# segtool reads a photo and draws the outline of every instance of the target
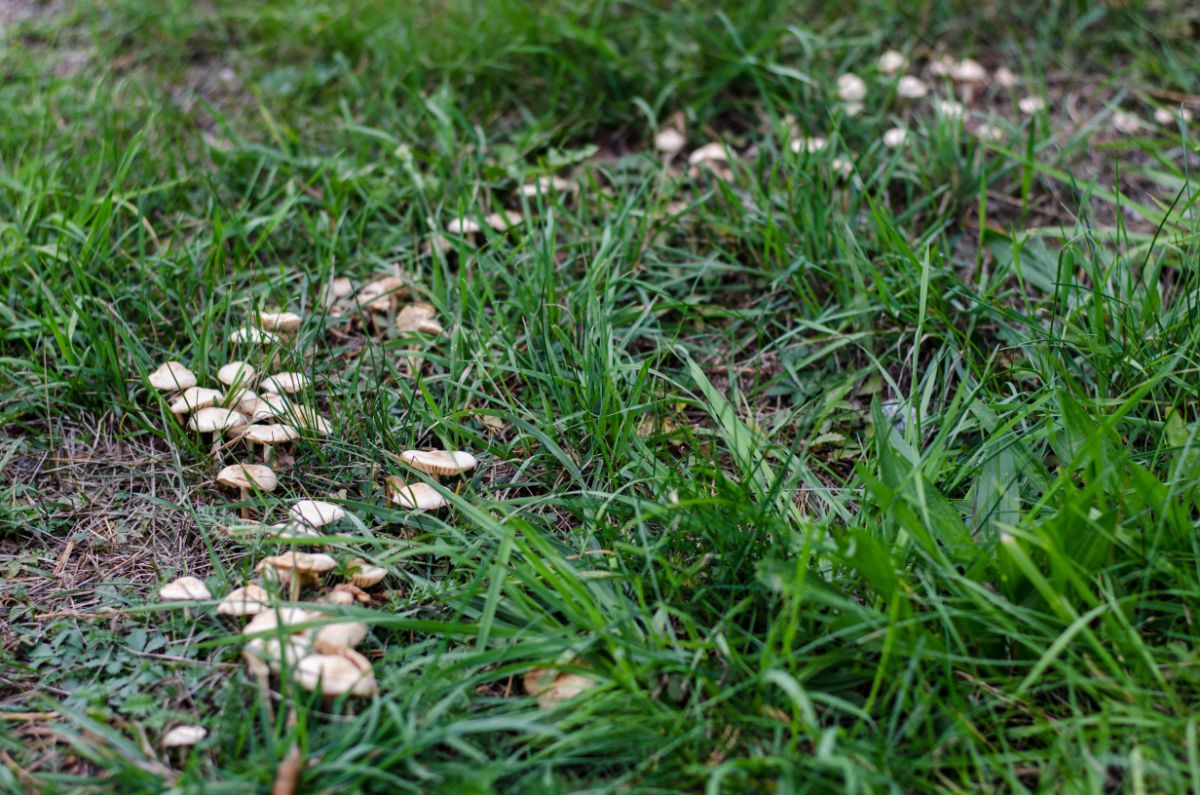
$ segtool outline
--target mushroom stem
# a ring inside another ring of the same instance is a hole
[[[289,589],[290,599],[293,603],[299,600],[301,583],[299,571],[291,570],[289,574]]]
[[[191,621],[191,613],[190,608],[185,606],[183,609],[183,614],[186,621]]]
[[[243,487],[239,489],[240,493],[240,500],[243,504],[240,510],[240,514],[243,519],[247,519],[250,515],[248,501],[248,492],[246,488]]]

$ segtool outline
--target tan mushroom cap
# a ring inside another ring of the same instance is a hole
[[[384,313],[389,311],[403,298],[410,294],[407,282],[399,276],[387,275],[376,279],[362,286],[359,290],[356,299],[359,305],[370,311]]]
[[[680,131],[670,126],[659,131],[655,137],[654,144],[657,151],[668,156],[674,156],[684,149],[686,145],[686,136]]]
[[[356,647],[365,640],[369,630],[365,623],[354,621],[347,621],[323,625],[314,629],[312,633],[313,649],[320,653],[334,653],[343,649]]]
[[[328,436],[333,430],[332,425],[329,420],[318,414],[313,408],[293,405],[283,412],[277,412],[277,415],[290,420],[293,425],[298,429],[309,431],[321,436]]]
[[[202,433],[217,432],[242,426],[247,423],[247,417],[235,410],[226,408],[211,407],[200,409],[193,414],[189,421],[187,426],[190,430]]]
[[[268,608],[256,614],[247,625],[243,628],[242,633],[247,636],[269,632],[278,628],[285,629],[310,622],[319,615],[298,607],[278,606]],[[291,632],[299,632],[299,629],[292,629]]]
[[[963,82],[978,83],[986,81],[988,77],[987,70],[978,62],[973,59],[967,58],[954,64],[950,69],[950,77],[957,82]]]
[[[539,708],[549,709],[594,687],[599,684],[597,680],[587,676],[573,673],[560,673],[556,670],[543,668],[533,668],[525,674],[522,681],[526,692],[536,697]]]
[[[275,344],[279,342],[279,338],[273,333],[254,327],[242,327],[233,332],[230,336],[229,341],[233,344],[257,344],[262,345]]]
[[[895,50],[889,50],[881,54],[877,62],[878,69],[884,74],[891,75],[904,68],[907,64],[907,58],[901,53]]]
[[[282,332],[288,334],[296,332],[302,323],[302,317],[296,313],[286,312],[260,312],[257,318],[259,326],[265,330]]]
[[[245,440],[258,444],[271,445],[284,444],[298,437],[299,433],[293,426],[285,424],[266,425],[262,424],[254,424],[246,427],[240,436]]]
[[[452,219],[446,224],[446,231],[451,234],[464,235],[474,235],[482,232],[482,226],[473,218],[465,217]]]
[[[311,649],[307,637],[300,635],[292,635],[283,639],[272,637],[257,637],[247,641],[242,651],[242,656],[253,675],[265,677],[269,673],[279,674],[285,661],[289,668],[294,668],[298,662],[310,653]],[[268,611],[258,614],[258,616],[267,615]]]
[[[268,466],[257,464],[235,464],[224,467],[217,475],[217,481],[222,485],[233,488],[246,489],[257,489],[267,492],[274,491],[277,485],[277,478],[275,472]]]
[[[576,190],[575,184],[557,175],[545,175],[529,183],[523,184],[518,191],[521,196],[532,198],[540,194],[571,192]]]
[[[194,386],[186,389],[172,402],[170,408],[173,414],[179,415],[200,409],[214,406],[224,401],[224,394],[219,390]]]
[[[310,527],[317,528],[343,519],[346,515],[346,511],[338,505],[318,500],[300,500],[293,505],[289,511],[289,517]]]
[[[176,361],[171,361],[161,365],[147,377],[150,385],[157,389],[167,391],[181,391],[197,385],[197,378],[188,368]]]
[[[312,654],[299,661],[293,673],[294,680],[308,691],[315,691],[319,686],[324,696],[335,696],[349,693],[356,696],[371,696],[377,692],[377,685],[370,663],[360,654],[347,648],[336,654]]]
[[[471,454],[464,451],[430,450],[406,450],[400,454],[400,458],[408,465],[418,471],[438,476],[450,476],[457,475],[475,468],[478,463],[477,458]]]
[[[688,158],[689,165],[698,165],[708,163],[726,163],[729,159],[729,155],[724,144],[717,142],[710,142],[693,151]]]
[[[329,603],[347,606],[352,605],[357,602],[367,604],[371,602],[371,596],[355,583],[341,583],[336,585],[326,594],[325,598]]]
[[[258,374],[256,369],[247,362],[239,361],[233,361],[223,366],[218,370],[217,377],[220,382],[229,386],[239,385],[243,387],[254,382]]]
[[[387,570],[382,567],[373,565],[360,558],[356,558],[349,563],[348,569],[353,584],[362,588],[369,588],[381,582],[387,576]]]
[[[305,573],[323,573],[331,570],[337,566],[337,562],[332,556],[322,553],[307,553],[295,551],[290,551],[279,555],[263,558],[255,567],[260,573],[269,567],[282,570],[290,570]]]
[[[243,399],[238,401],[237,407],[239,411],[247,416],[250,423],[258,423],[272,419],[277,415],[268,403],[255,394],[251,392]]]
[[[440,322],[436,320],[436,309],[428,303],[415,303],[405,307],[398,313],[395,323],[397,330],[403,332],[417,332],[426,334],[437,335],[443,332],[444,328]]]
[[[271,393],[295,393],[307,388],[310,382],[307,376],[299,372],[281,372],[273,375],[261,381],[260,388]]]
[[[427,511],[433,511],[445,507],[448,503],[444,496],[434,488],[427,483],[405,484],[399,481],[393,488],[391,498],[396,505],[410,510]]]
[[[159,592],[160,599],[164,601],[181,601],[204,600],[211,598],[211,594],[203,582],[197,578],[190,576],[183,576],[163,586]]]
[[[207,736],[207,730],[201,726],[181,725],[173,728],[164,735],[161,741],[162,748],[189,747],[198,743]]]
[[[259,585],[253,583],[233,590],[218,604],[216,612],[221,615],[241,616],[250,615],[255,615],[269,608],[269,593]]]
[[[513,226],[520,224],[523,220],[523,215],[517,211],[507,210],[501,213],[491,213],[484,218],[485,223],[495,231],[503,231]]]

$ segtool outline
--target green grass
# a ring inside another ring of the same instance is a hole
[[[1200,788],[1200,679],[1194,622],[1200,614],[1197,211],[1189,180],[1197,147],[1186,125],[1114,135],[1109,117],[1120,106],[1143,116],[1197,90],[1196,13],[1186,4],[1054,2],[1016,11],[984,3],[549,3],[119,3],[37,8],[0,34],[0,565],[0,712],[55,712],[58,717],[0,721],[0,790],[265,792],[294,742],[307,759],[301,791],[460,792],[1186,791]],[[160,583],[197,572],[218,596],[243,583],[274,543],[233,544],[221,531],[236,510],[211,482],[220,464],[179,426],[143,379],[161,360],[181,359],[207,382],[235,355],[227,336],[262,306],[290,307],[307,318],[277,368],[307,371],[335,433],[298,444],[277,495],[252,507],[279,521],[292,497],[335,495],[353,513],[332,553],[381,561],[392,570],[385,598],[347,612],[368,623],[379,698],[327,705],[283,681],[269,705],[241,668],[236,624],[198,607],[190,620],[154,601]],[[987,88],[973,122],[991,113],[1009,136],[987,145],[925,109],[904,111],[875,79],[873,62],[885,47],[942,49],[1015,68],[1033,91],[1051,87],[1051,111],[1033,120],[1017,113],[1014,95]],[[398,263],[449,330],[424,346],[421,376],[407,375],[408,341],[360,333],[360,317],[326,317],[318,293],[334,274],[360,281]],[[386,503],[382,476],[403,473],[395,455],[415,445],[471,449],[482,461],[441,514],[413,516]],[[728,179],[670,172],[646,147],[674,112],[686,115],[690,146],[721,139],[741,153]],[[552,710],[541,710],[519,685],[525,671],[553,664],[591,673],[601,686]],[[527,215],[517,229],[432,255],[423,245],[454,216],[480,216],[507,205]],[[864,113],[847,119],[830,100],[838,74],[853,69],[873,87]],[[201,722],[210,736],[182,760],[156,747],[175,722]],[[517,200],[515,186],[544,173],[572,174],[581,192]],[[789,152],[786,117],[832,144],[812,156]],[[891,151],[878,138],[901,118],[912,132],[908,148]],[[850,180],[832,169],[837,155],[855,158]]]

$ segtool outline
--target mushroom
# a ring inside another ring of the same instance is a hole
[[[1043,111],[1046,107],[1046,101],[1043,97],[1035,95],[1029,95],[1018,100],[1018,108],[1024,115],[1033,116]]]
[[[867,92],[867,87],[865,81],[860,77],[852,73],[846,73],[839,77],[837,83],[839,96],[845,103],[862,103],[865,99]]]
[[[353,583],[340,583],[332,588],[325,597],[329,603],[348,606],[358,602],[369,604],[371,600],[371,596],[359,586]]]
[[[660,130],[656,135],[654,141],[655,149],[668,159],[672,158],[684,149],[686,145],[686,137],[683,132],[672,127],[667,127]]]
[[[164,735],[161,741],[162,748],[174,748],[189,747],[198,743],[207,736],[207,730],[201,726],[181,725],[173,728]]]
[[[269,452],[274,446],[287,443],[298,437],[299,433],[293,426],[285,424],[266,425],[261,423],[246,426],[241,432],[240,437],[246,444],[248,451],[253,452],[253,444],[263,444],[263,462],[267,461],[269,457]],[[269,412],[264,402],[262,411]],[[257,411],[254,418],[260,418]]]
[[[529,183],[523,184],[518,191],[520,196],[530,198],[551,193],[567,193],[576,191],[575,184],[559,176],[545,175]]]
[[[1020,81],[1017,75],[1005,66],[1000,66],[994,74],[994,81],[1003,88],[1008,89],[1015,87]]]
[[[364,697],[374,695],[377,691],[377,686],[370,663],[364,656],[351,649],[344,649],[335,654],[312,654],[300,660],[293,673],[294,680],[308,691],[315,691],[319,687],[324,696],[329,697],[347,694]]]
[[[485,223],[491,228],[496,231],[505,231],[510,228],[519,225],[523,220],[521,213],[511,210],[507,210],[502,213],[492,213],[484,217]]]
[[[937,113],[953,121],[960,121],[964,119],[967,112],[966,108],[963,104],[953,100],[941,100],[939,99],[934,101],[934,108]]]
[[[176,416],[181,418],[184,414],[204,408],[211,407],[223,402],[224,396],[221,391],[213,389],[194,386],[186,389],[172,402],[170,409]]]
[[[269,673],[279,673],[284,663],[292,669],[300,660],[311,652],[311,646],[307,637],[300,634],[293,634],[284,638],[272,637],[257,637],[247,641],[242,651],[242,656],[252,674],[264,687]],[[267,615],[270,611],[265,611],[257,616]]]
[[[987,142],[998,142],[1004,140],[1005,134],[1003,129],[995,125],[988,123],[982,123],[974,130],[974,134],[981,140]]]
[[[925,97],[928,93],[928,89],[926,85],[920,78],[910,75],[906,75],[901,77],[897,83],[896,91],[898,96],[905,99],[917,99]]]
[[[200,409],[194,413],[189,420],[187,428],[202,435],[211,434],[215,437],[223,431],[238,428],[247,424],[247,418],[239,412],[228,408],[209,407]]]
[[[291,551],[283,554],[264,558],[254,567],[258,573],[277,576],[281,583],[286,580],[290,588],[290,601],[298,600],[303,581],[308,580],[315,581],[318,575],[333,569],[337,566],[336,560],[327,554]]]
[[[312,645],[315,652],[322,653],[336,653],[341,650],[355,647],[364,641],[368,633],[368,628],[365,623],[354,621],[347,621],[327,624],[315,628],[312,634]]]
[[[406,450],[400,454],[401,460],[414,469],[432,476],[436,478],[446,476],[455,476],[475,468],[478,464],[478,458],[464,451],[430,450]]]
[[[476,235],[482,232],[482,226],[475,219],[465,217],[452,219],[446,224],[446,232],[450,234],[454,234],[462,236],[471,236]]]
[[[972,59],[969,58],[959,61],[950,68],[950,77],[957,82],[970,83],[980,83],[987,80],[988,74],[985,68],[979,63]]]
[[[288,628],[310,622],[319,615],[302,608],[291,606],[270,606],[265,610],[258,612],[242,630],[243,636],[254,636],[282,629],[291,634],[301,630]]]
[[[811,154],[819,152],[827,148],[828,143],[825,138],[817,136],[793,138],[790,144],[791,152],[798,153],[805,152]]]
[[[188,368],[176,361],[171,361],[161,365],[147,377],[150,385],[159,390],[170,392],[180,392],[197,385],[197,378]]]
[[[253,383],[258,375],[256,369],[248,363],[241,361],[233,361],[223,366],[218,370],[217,377],[220,382],[231,387],[244,387]]]
[[[839,156],[834,158],[831,164],[832,170],[842,178],[847,178],[853,173],[854,167],[853,161],[846,157]]]
[[[383,580],[387,573],[385,568],[373,565],[361,558],[354,558],[348,565],[348,571],[352,583],[356,586],[363,588],[370,588]]]
[[[882,74],[892,75],[904,68],[907,64],[907,60],[904,55],[895,50],[889,50],[882,53],[877,62],[877,67]]]
[[[321,436],[328,436],[332,431],[332,426],[329,420],[318,414],[315,410],[308,407],[292,405],[284,412],[284,416],[290,420],[295,428],[315,433]]]
[[[1113,127],[1120,132],[1127,134],[1132,134],[1137,132],[1142,125],[1142,120],[1137,114],[1125,111],[1117,111],[1113,116]]]
[[[599,684],[597,680],[580,674],[570,673],[560,673],[554,670],[542,668],[535,668],[524,674],[523,684],[527,692],[535,697],[540,708],[550,709],[569,699],[579,695]]]
[[[434,511],[445,507],[448,503],[444,496],[432,486],[425,483],[407,484],[402,480],[394,476],[388,476],[387,482],[392,502],[405,509],[421,511]]]
[[[242,616],[255,615],[269,608],[269,593],[259,585],[253,583],[233,590],[218,604],[216,611],[218,615]]]
[[[433,335],[441,334],[444,330],[442,324],[435,319],[436,309],[428,303],[419,302],[404,307],[397,315],[395,325],[398,331],[405,332],[415,332]]]
[[[294,520],[312,528],[318,528],[345,519],[346,513],[340,506],[324,501],[306,499],[296,502],[289,511],[289,516]]]
[[[307,376],[299,372],[281,372],[264,379],[259,386],[264,390],[271,393],[283,393],[292,394],[306,389],[310,382]]]
[[[254,327],[243,327],[236,330],[230,335],[229,340],[231,344],[247,344],[270,345],[279,343],[279,338],[273,333]]]
[[[217,478],[218,483],[227,487],[239,489],[240,500],[244,503],[248,500],[250,489],[258,489],[265,492],[273,492],[277,486],[277,476],[269,466],[254,464],[234,464],[225,467],[218,473]],[[249,511],[249,506],[244,504],[241,510],[242,517],[247,518]]]
[[[257,318],[260,328],[285,334],[294,334],[299,328],[302,322],[302,317],[296,313],[288,312],[260,312]]]
[[[694,166],[720,164],[726,164],[729,160],[729,155],[724,144],[717,142],[710,142],[693,151],[688,158],[689,165]]]
[[[159,592],[159,596],[162,601],[194,601],[210,599],[211,594],[203,582],[197,578],[190,576],[183,576],[163,586]],[[189,607],[183,607],[185,620],[190,620],[191,616]]]
[[[903,145],[907,141],[908,133],[904,128],[899,127],[895,127],[888,130],[883,134],[882,139],[883,144],[889,148],[898,148]]]
[[[360,306],[372,312],[381,313],[386,313],[392,310],[398,302],[409,294],[409,287],[407,282],[398,275],[384,275],[364,285],[359,289],[356,300]]]

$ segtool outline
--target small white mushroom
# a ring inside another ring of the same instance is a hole
[[[258,375],[255,368],[247,362],[239,361],[232,361],[218,369],[217,377],[220,382],[229,386],[245,387],[253,384]]]
[[[273,393],[284,393],[291,394],[302,391],[308,387],[310,382],[305,374],[298,372],[279,372],[261,381],[260,385],[261,389]]]
[[[852,73],[840,75],[837,82],[838,95],[843,102],[852,103],[861,103],[865,100],[867,93],[867,87],[865,81],[857,75]]]
[[[181,725],[173,728],[164,735],[161,741],[162,748],[180,748],[194,746],[207,736],[207,730],[201,726]]]
[[[218,604],[216,612],[221,615],[241,616],[255,615],[269,608],[269,593],[259,585],[253,583],[233,590]]]
[[[1046,101],[1043,97],[1036,95],[1029,95],[1018,100],[1018,108],[1024,115],[1031,116],[1035,115],[1043,111],[1046,107]]]
[[[925,97],[928,93],[928,89],[926,85],[920,78],[914,76],[906,75],[901,77],[897,83],[897,95],[902,98],[907,99],[917,99]]]
[[[288,312],[260,312],[257,318],[259,326],[263,329],[288,334],[294,334],[299,328],[302,322],[302,317],[296,313]]]
[[[316,528],[345,519],[346,512],[338,505],[323,501],[306,499],[296,502],[289,511],[289,517],[309,527]]]
[[[400,454],[400,459],[415,470],[438,477],[458,475],[475,468],[478,464],[478,459],[471,454],[464,451],[432,450],[406,450]]]
[[[215,406],[223,401],[224,396],[221,391],[213,389],[194,386],[186,389],[173,401],[170,407],[172,413],[181,418],[184,414],[204,408]]]
[[[197,378],[188,368],[176,361],[170,361],[159,366],[147,379],[151,386],[162,391],[175,392],[180,392],[197,385]]]
[[[972,83],[980,83],[986,81],[988,76],[987,70],[983,66],[973,59],[968,58],[957,62],[951,69],[950,74],[951,78],[957,82]]]
[[[255,327],[243,327],[234,331],[229,338],[230,343],[235,345],[242,344],[271,345],[279,343],[279,339],[275,334]]]
[[[717,142],[710,142],[693,151],[688,158],[688,164],[694,166],[706,164],[723,164],[729,162],[729,155],[724,144]]]
[[[896,50],[889,50],[882,53],[877,62],[877,67],[882,74],[892,75],[904,68],[907,64],[907,60],[905,56]]]
[[[350,649],[345,649],[336,654],[312,654],[300,660],[293,673],[294,680],[307,690],[314,691],[319,687],[323,695],[329,697],[347,694],[364,697],[374,695],[377,691],[377,686],[370,663],[360,654]]]
[[[444,496],[436,489],[427,483],[406,484],[401,480],[393,476],[388,479],[391,498],[392,502],[405,509],[419,511],[435,511],[445,507],[448,503]]]
[[[886,147],[894,149],[902,146],[907,142],[908,134],[904,128],[899,127],[895,127],[886,131],[882,137],[882,142]]]
[[[811,154],[819,152],[827,148],[828,143],[825,138],[817,136],[793,138],[790,143],[791,152],[798,153],[804,152]]]
[[[1020,81],[1018,76],[1007,67],[1001,66],[996,71],[994,75],[994,80],[1001,88],[1009,89],[1018,85]]]
[[[674,157],[686,147],[686,136],[680,131],[671,127],[667,127],[662,129],[656,134],[654,142],[655,148],[658,152],[668,158]]]

